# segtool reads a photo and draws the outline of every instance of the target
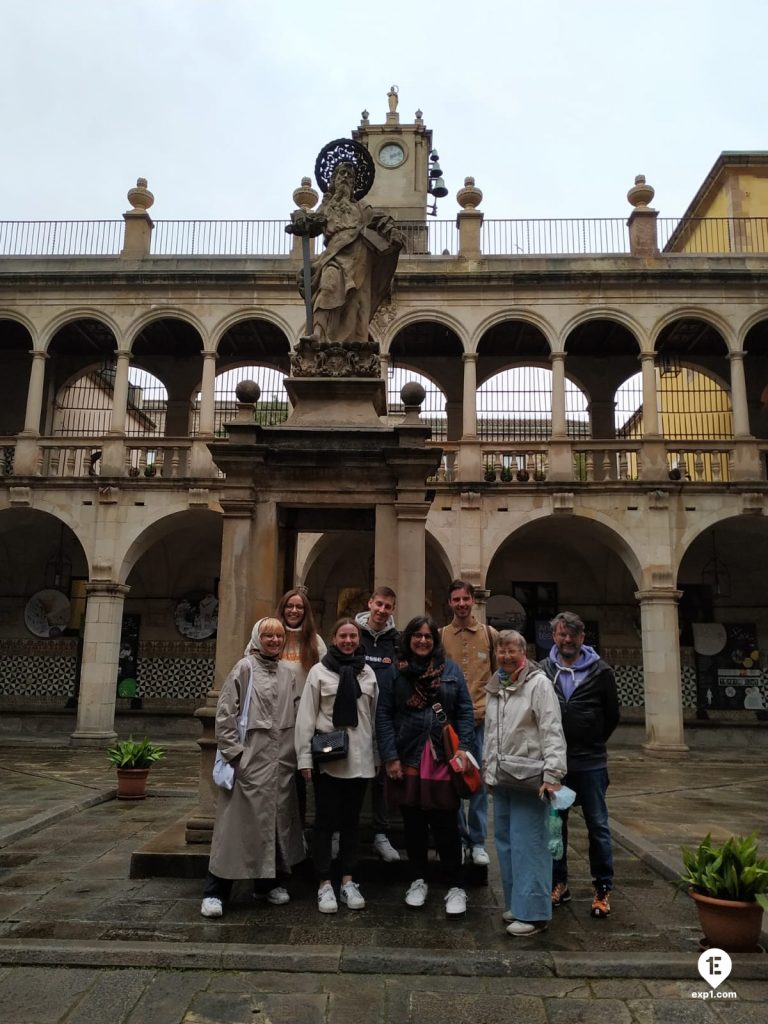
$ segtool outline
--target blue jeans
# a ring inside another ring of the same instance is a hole
[[[611,837],[605,796],[609,783],[608,768],[590,770],[570,771],[562,781],[577,793],[575,803],[581,807],[588,834],[590,868],[594,885],[599,888],[613,889],[613,861]],[[568,829],[568,811],[562,811],[564,853],[562,858],[553,862],[552,883],[568,883],[567,851]]]
[[[479,846],[483,847],[486,842],[488,814],[488,797],[486,789],[483,785],[479,791],[468,798],[468,810],[465,815],[463,800],[459,809],[459,826],[464,846],[469,847]],[[482,756],[484,740],[484,722],[475,725],[474,748],[470,751],[476,759],[478,764],[482,764]]]
[[[551,888],[552,859],[548,846],[548,806],[535,794],[531,795],[494,787],[493,799],[494,836],[503,888],[505,908],[518,920],[530,922],[549,921],[552,915]]]

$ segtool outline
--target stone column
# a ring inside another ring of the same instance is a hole
[[[677,604],[682,592],[671,588],[636,591],[635,596],[640,603],[642,634],[646,727],[645,749],[651,752],[671,756],[684,754],[689,750],[684,739],[681,668],[678,632]]]
[[[744,353],[739,351],[729,353],[731,388],[731,399],[734,435],[737,438],[751,437],[744,366]]]
[[[640,354],[642,380],[642,421],[644,438],[655,438],[660,436],[657,394],[657,379],[654,352],[644,352]]]
[[[76,746],[108,746],[116,740],[114,724],[117,678],[124,599],[130,588],[125,585],[107,581],[99,581],[86,584],[87,600],[76,731],[71,735],[70,744]]]
[[[28,476],[37,475],[39,471],[40,449],[37,442],[40,435],[40,421],[42,409],[45,379],[45,362],[48,357],[46,353],[33,350],[27,396],[24,430],[18,436],[14,458],[14,475],[19,476]]]
[[[40,422],[43,398],[45,375],[45,363],[49,356],[45,352],[37,351],[31,351],[32,361],[28,389],[24,429],[24,434],[31,436],[38,437],[40,433]]]
[[[397,502],[394,507],[397,520],[398,581],[396,590],[398,597],[398,621],[405,623],[415,616],[424,614],[425,600],[426,564],[426,518],[431,504],[424,502]]]
[[[476,404],[477,382],[477,353],[463,353],[462,359],[463,365],[462,435],[458,461],[458,477],[462,480],[482,480],[482,457],[480,445],[477,435],[477,409]]]
[[[394,506],[390,504],[376,504],[375,511],[374,564],[374,587],[388,586],[397,592],[399,583],[398,576],[398,522]]]
[[[206,442],[213,438],[215,425],[215,373],[217,353],[204,350],[202,353],[203,359],[200,406],[197,436],[192,440],[190,469],[193,476],[215,476],[216,469]]]
[[[109,434],[123,436],[125,429],[129,384],[130,351],[124,350],[118,350],[116,354],[116,367],[113,391],[113,404]]]
[[[223,520],[217,639],[213,688],[207,693],[205,705],[195,711],[195,715],[200,720],[203,732],[197,741],[201,752],[198,785],[198,803],[186,826],[186,843],[210,843],[214,820],[216,788],[212,781],[212,771],[216,748],[215,731],[215,713],[221,685],[236,662],[242,657],[250,627],[250,583],[249,560],[254,509],[252,500],[222,500]]]
[[[550,356],[552,367],[552,399],[551,436],[555,438],[563,438],[567,436],[566,406],[565,393],[565,352],[552,352]]]

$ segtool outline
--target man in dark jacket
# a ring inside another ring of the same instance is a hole
[[[393,614],[396,606],[396,594],[390,587],[378,587],[368,601],[368,611],[359,613],[355,619],[359,627],[361,643],[364,649],[366,663],[374,670],[380,688],[383,679],[394,675],[397,664],[397,653],[399,633],[395,626]],[[390,826],[390,815],[384,792],[384,772],[382,767],[375,780],[372,789],[372,806],[374,830],[374,851],[386,862],[400,861],[400,854],[392,845],[388,837]]]
[[[605,793],[609,784],[606,742],[618,724],[620,716],[615,678],[612,670],[590,646],[584,644],[585,625],[573,612],[560,612],[551,622],[554,643],[548,658],[541,662],[541,668],[553,682],[560,704],[563,728],[567,744],[568,772],[562,783],[577,792],[576,800],[581,806],[588,834],[590,867],[593,879],[594,893],[591,911],[592,917],[607,917],[610,912],[610,895],[613,884],[613,856]],[[561,813],[563,827],[563,857],[553,862],[553,906],[558,907],[571,899],[568,883],[567,852],[567,829],[568,811]]]

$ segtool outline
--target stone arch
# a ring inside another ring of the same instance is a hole
[[[472,333],[468,351],[478,352],[480,343],[486,335],[500,325],[512,322],[520,322],[537,329],[546,342],[550,352],[554,351],[557,333],[553,324],[545,318],[533,311],[523,308],[499,310],[485,317]]]
[[[220,537],[223,520],[219,513],[210,509],[191,509],[187,508],[171,512],[139,530],[127,547],[122,557],[116,577],[118,583],[126,584],[129,576],[139,561],[153,546],[174,536],[181,526],[194,528],[198,523],[207,528],[206,532],[218,532]]]
[[[679,322],[692,321],[700,321],[719,335],[727,352],[731,351],[729,341],[735,341],[735,332],[727,320],[710,309],[695,306],[681,307],[665,312],[652,326],[648,333],[649,342],[655,352],[659,351],[660,336],[670,327]]]
[[[427,395],[423,407],[425,417],[433,412],[433,439],[455,441],[461,437],[461,411],[463,395],[463,368],[461,357],[464,350],[461,337],[448,323],[446,317],[431,319],[422,316],[412,318],[390,339],[388,377],[392,378],[396,367],[405,366],[435,383],[435,389],[426,387]]]
[[[28,318],[5,314],[0,310],[0,436],[10,436],[20,433],[24,428],[30,377],[31,373],[36,334],[32,332]]]
[[[220,342],[228,332],[239,324],[246,321],[265,321],[283,333],[288,344],[289,351],[292,346],[291,341],[295,334],[293,327],[284,317],[272,310],[260,306],[231,312],[217,323],[210,332],[210,342],[212,350],[218,352]]]
[[[116,320],[99,307],[82,307],[72,308],[60,313],[50,321],[40,330],[39,341],[41,350],[49,354],[52,342],[61,331],[75,324],[85,321],[94,321],[109,331],[113,336],[116,349],[122,336],[120,328]]]
[[[136,320],[132,321],[125,333],[125,347],[134,354],[134,349],[137,339],[149,328],[164,321],[178,321],[190,327],[198,334],[202,348],[204,342],[208,337],[208,331],[201,319],[185,308],[172,306],[145,311]]]
[[[388,354],[394,341],[406,330],[414,326],[432,324],[438,325],[453,333],[459,341],[461,352],[467,351],[468,340],[465,327],[461,320],[449,313],[442,310],[426,307],[421,307],[414,310],[410,310],[397,316],[390,326],[386,334],[386,348],[382,348],[382,354]]]
[[[647,339],[648,331],[637,319],[624,311],[613,307],[591,306],[587,309],[579,311],[563,324],[558,339],[560,349],[565,352],[568,339],[581,328],[588,327],[593,324],[613,324],[620,327],[633,338],[637,349],[637,355],[642,350],[643,342]]]

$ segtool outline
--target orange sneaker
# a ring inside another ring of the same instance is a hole
[[[611,891],[605,888],[595,887],[591,908],[591,916],[597,918],[603,918],[610,916],[610,904],[609,899]]]

